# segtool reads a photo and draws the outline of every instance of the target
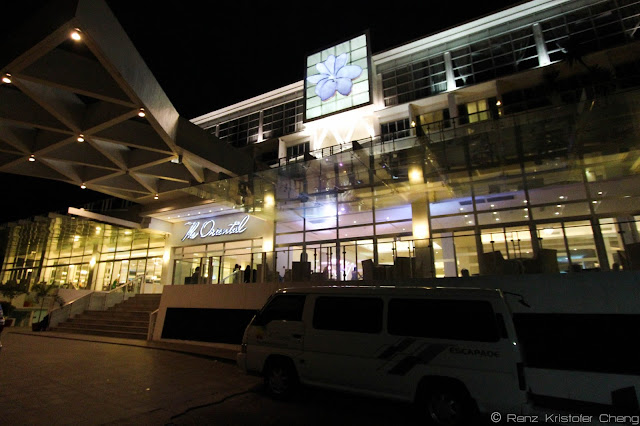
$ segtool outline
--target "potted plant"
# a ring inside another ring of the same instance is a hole
[[[44,305],[46,298],[52,291],[57,288],[53,285],[49,285],[44,282],[40,282],[42,283],[35,284],[31,289],[35,302],[41,302],[40,311],[44,310]],[[32,331],[42,331],[47,329],[49,317],[47,313],[38,323],[32,323]],[[61,307],[64,302],[59,296],[55,295],[54,298],[54,303],[58,303]]]
[[[11,303],[6,301],[2,301],[0,304],[1,305],[4,316],[5,322],[4,327],[8,327],[13,325],[13,318],[9,318],[9,317],[15,309],[15,307]]]
[[[14,319],[10,317],[10,316],[15,309],[15,307],[12,303],[15,297],[21,294],[26,293],[26,289],[24,285],[19,283],[15,280],[9,280],[4,284],[0,285],[0,293],[4,297],[9,299],[9,301],[1,302],[2,304],[5,320],[5,327],[12,326]]]

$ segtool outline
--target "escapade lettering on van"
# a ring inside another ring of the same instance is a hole
[[[213,219],[205,221],[201,224],[199,221],[187,222],[186,221],[185,226],[191,226],[182,239],[182,241],[189,239],[193,240],[199,237],[201,238],[212,237],[235,234],[240,234],[246,231],[249,218],[248,214],[241,220],[230,223],[227,228],[215,228],[215,222]]]
[[[452,347],[448,350],[453,354],[457,354],[477,356],[486,357],[500,358],[500,355],[498,351],[487,350],[475,349],[456,347]]]

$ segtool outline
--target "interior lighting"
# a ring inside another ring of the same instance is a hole
[[[159,195],[156,193],[154,197],[154,200],[158,200],[159,199]]]
[[[11,84],[12,83],[11,74],[7,73],[2,77],[2,82],[7,84]]]
[[[503,103],[499,100],[497,100],[496,105],[497,106],[501,106],[502,104]]]
[[[34,155],[33,154],[29,157],[28,161],[33,162],[37,161],[36,160]]]
[[[72,32],[70,36],[74,41],[80,41],[82,38],[81,34],[80,36],[81,31],[77,28],[75,28]]]
[[[146,116],[146,114],[144,108],[140,108],[138,114],[139,118],[140,116],[141,118]]]
[[[80,134],[79,136],[78,134],[77,141],[81,143],[85,141],[84,135],[82,134]]]
[[[80,187],[82,189],[86,189],[86,187],[85,183],[82,183]]]
[[[274,206],[275,202],[274,196],[271,194],[266,194],[264,198],[264,203],[266,207],[270,207]]]
[[[411,127],[416,127],[416,122],[415,121],[411,121]]]

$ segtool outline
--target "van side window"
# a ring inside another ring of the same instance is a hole
[[[497,342],[500,338],[500,331],[490,301],[459,300],[413,299],[402,299],[396,298],[389,301],[388,316],[388,330],[390,334],[396,335],[483,342]]]
[[[366,297],[333,297],[323,296],[316,299],[313,320],[313,328],[321,330],[330,330],[354,332],[369,333],[380,333],[382,329],[383,302],[381,298]]]
[[[272,321],[282,320],[287,321],[301,321],[306,295],[277,295],[272,299],[259,315],[261,324],[265,325]]]

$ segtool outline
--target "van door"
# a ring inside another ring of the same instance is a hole
[[[414,390],[415,386],[407,386],[408,382],[416,385],[422,377],[431,376],[448,377],[462,382],[480,406],[513,407],[525,402],[524,390],[519,382],[518,363],[522,362],[516,343],[515,336],[509,336],[504,322],[508,313],[504,309],[506,305],[499,300],[431,298],[409,298],[397,297],[390,300],[388,306],[387,329],[389,334],[396,337],[396,341],[385,358],[386,364],[382,370],[387,374],[387,380],[381,380],[393,387],[389,391],[401,393]]]
[[[305,375],[309,381],[315,384],[332,386],[347,389],[356,389],[362,391],[371,391],[375,389],[377,361],[374,356],[380,344],[383,320],[383,300],[378,297],[361,297],[320,295],[308,302],[313,308],[312,318],[307,319],[310,323],[306,329],[304,363]]]
[[[278,354],[286,356],[292,359],[296,365],[303,348],[303,339],[305,328],[302,317],[306,296],[298,294],[277,294],[269,301],[261,311],[257,314],[247,332],[247,365],[250,370],[261,371],[265,360],[270,355]]]

